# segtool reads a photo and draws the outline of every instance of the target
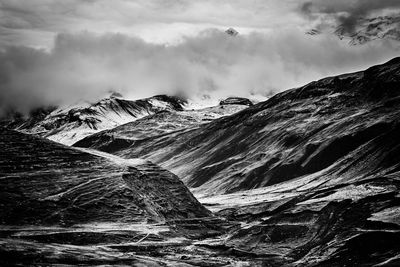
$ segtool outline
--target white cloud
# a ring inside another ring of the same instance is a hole
[[[13,39],[17,45],[39,46],[37,39],[50,33],[72,33],[86,30],[99,33],[117,32],[132,36],[137,36],[150,42],[165,43],[175,43],[181,40],[183,36],[193,36],[208,28],[216,28],[225,29],[229,27],[239,28],[241,32],[258,31],[267,31],[272,29],[297,27],[303,23],[304,19],[297,12],[298,1],[292,0],[279,1],[271,0],[139,0],[132,1],[122,0],[93,0],[89,1],[75,0],[32,0],[28,1],[20,0],[0,0],[0,27],[18,37]],[[44,37],[42,46],[48,46],[48,39]]]

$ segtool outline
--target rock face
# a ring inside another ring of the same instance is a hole
[[[4,225],[39,224],[71,224],[93,222],[133,222],[150,220],[157,221],[163,221],[171,219],[200,217],[210,214],[192,195],[175,175],[148,162],[133,160],[127,161],[121,160],[116,157],[107,158],[94,155],[75,149],[71,149],[53,142],[2,128],[0,132],[0,144],[2,152],[0,158],[0,223]]]
[[[18,121],[10,123],[7,127],[32,134],[36,134],[54,141],[69,145],[89,135],[99,131],[112,128],[164,110],[171,111],[182,111],[185,102],[178,98],[164,95],[160,95],[140,100],[133,101],[122,99],[118,95],[114,94],[107,98],[103,99],[93,104],[89,103],[83,103],[66,107],[60,107],[40,117],[30,117],[25,121]]]
[[[230,97],[226,99],[221,101],[220,104],[221,105],[243,105],[252,106],[253,104],[250,100],[246,98],[236,97]]]

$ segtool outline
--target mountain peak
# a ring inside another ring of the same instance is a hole
[[[253,104],[249,99],[240,97],[229,97],[225,99],[219,102],[221,103],[218,103],[222,106],[223,105],[243,105],[252,106]]]
[[[110,97],[111,98],[123,98],[123,95],[121,93],[117,92],[111,92]]]
[[[234,28],[228,28],[225,32],[229,35],[233,36],[237,36],[239,34],[238,30],[237,32]]]

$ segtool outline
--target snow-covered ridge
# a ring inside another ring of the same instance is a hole
[[[389,16],[382,16],[371,18],[359,18],[355,27],[351,32],[343,25],[336,26],[329,29],[328,31],[338,36],[342,40],[348,40],[350,45],[362,45],[375,40],[383,40],[381,39],[396,41],[400,41],[400,15],[393,15]],[[312,36],[316,36],[324,32],[319,29],[312,29],[308,31],[305,33]]]
[[[361,45],[374,40],[382,39],[386,39],[391,40],[400,41],[400,16],[382,16],[374,18],[363,18],[359,19],[359,23],[354,33],[349,35],[344,30],[343,26],[339,26],[335,33],[341,38],[350,38],[349,45]]]
[[[148,98],[133,101],[120,98],[112,95],[112,96],[102,99],[95,103],[82,102],[72,105],[57,108],[40,121],[31,126],[22,124],[18,129],[24,132],[37,134],[67,145],[70,145],[83,138],[96,132],[112,128],[164,110],[174,111],[183,110],[184,101],[177,98],[164,95],[160,95]]]

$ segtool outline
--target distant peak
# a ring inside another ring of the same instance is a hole
[[[308,31],[307,30],[306,34],[311,35],[316,35],[321,34],[321,31],[320,31],[316,29],[312,29]]]
[[[249,99],[240,97],[229,97],[225,99],[221,101],[220,100],[220,105],[243,105],[252,106],[253,104]]]
[[[234,36],[236,36],[240,33],[239,32],[232,28],[230,28],[225,31],[228,35]]]
[[[121,94],[118,92],[111,92],[110,97],[111,98],[123,98],[122,94]]]

